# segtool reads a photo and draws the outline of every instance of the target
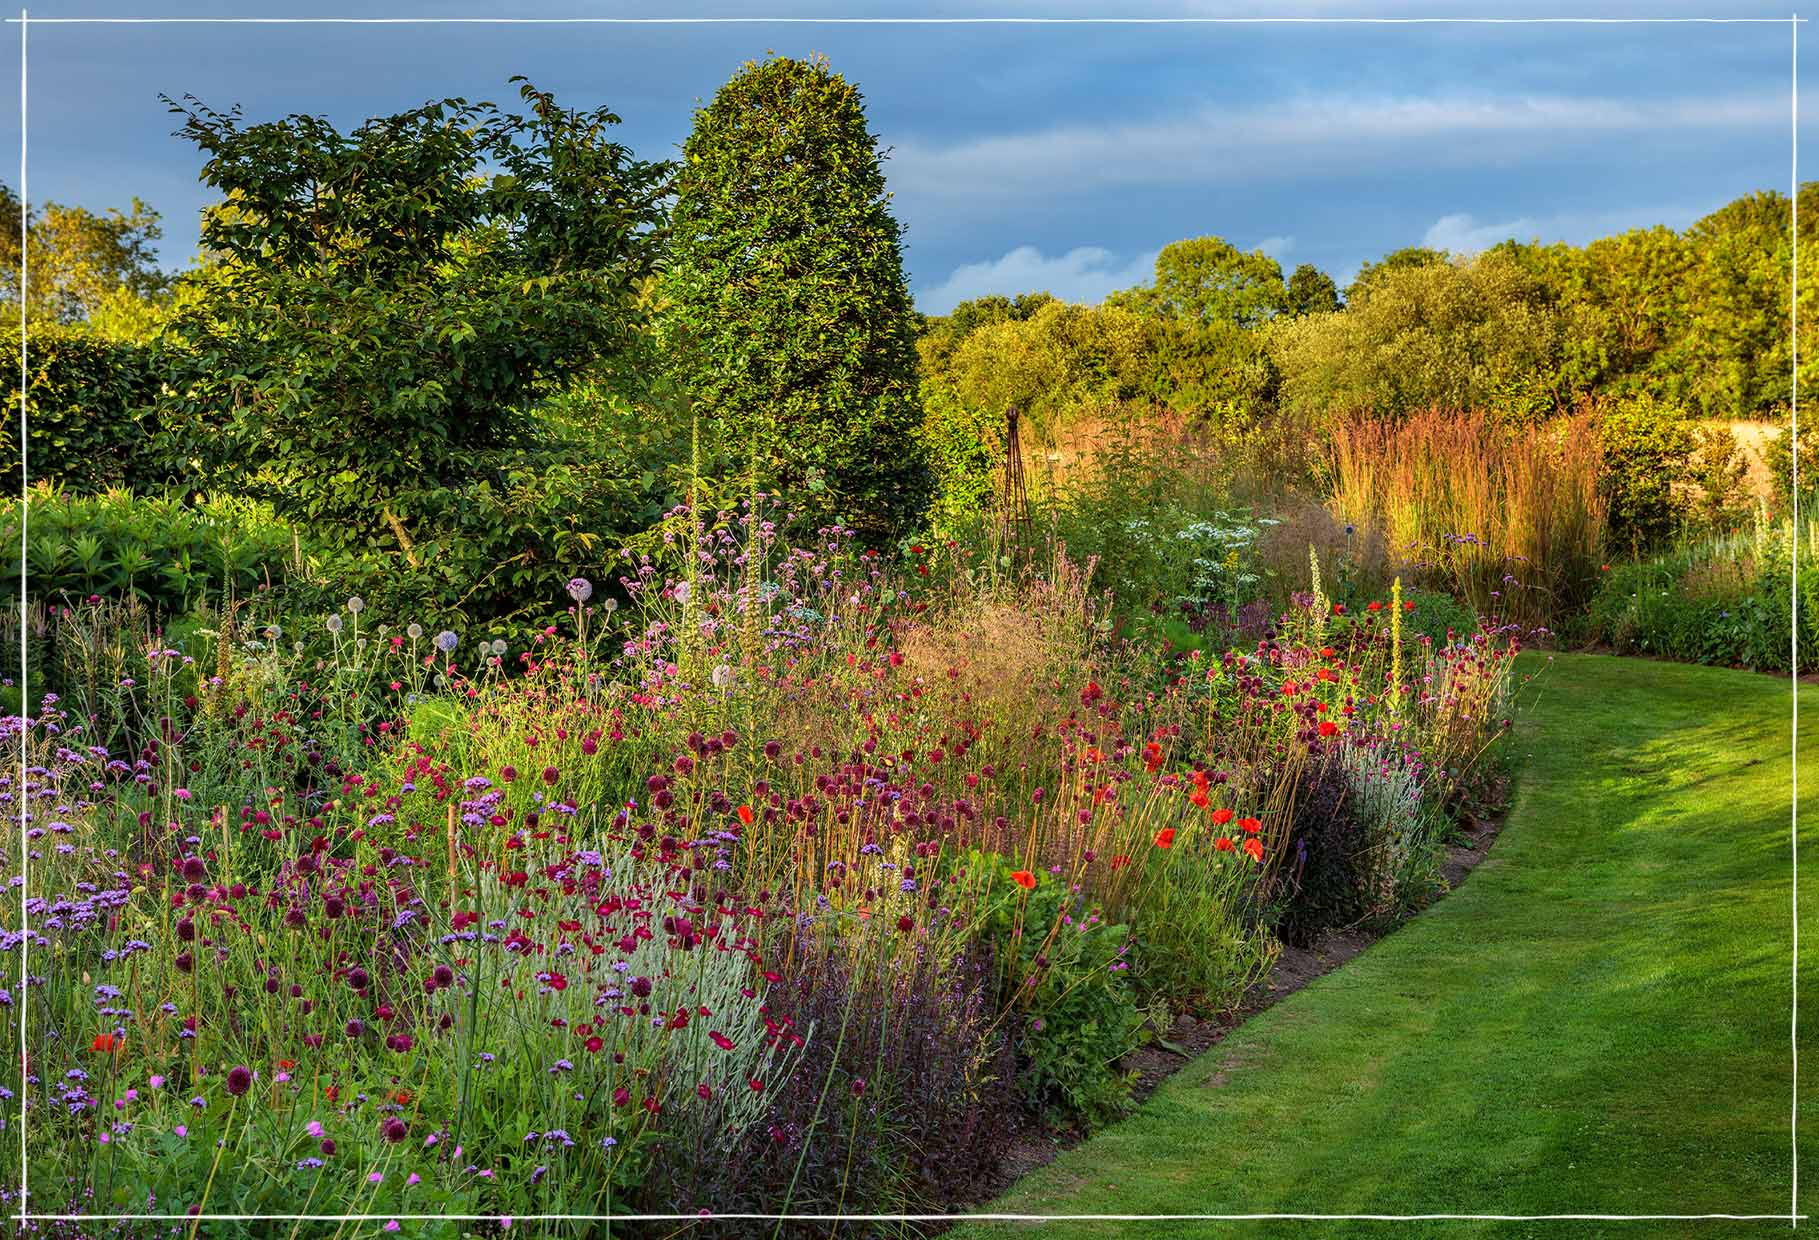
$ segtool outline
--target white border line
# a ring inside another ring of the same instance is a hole
[[[1486,25],[1567,24],[1600,25],[1746,24],[1778,25],[1805,19],[1758,17],[1415,17],[1400,18],[1284,16],[1121,17],[871,17],[705,16],[701,17],[43,17],[31,20],[38,24],[110,24],[127,25],[194,24],[414,25],[421,24],[526,25],[753,25],[1247,25],[1288,24],[1399,25],[1481,24]]]
[[[1799,1198],[1798,1127],[1798,965],[1799,957],[1798,850],[1799,602],[1800,513],[1798,396],[1799,392],[1798,321],[1799,196],[1798,149],[1798,15],[1791,27],[1792,63],[1791,90],[1791,222],[1792,246],[1790,304],[1790,423],[1792,534],[1790,597],[1791,766],[1792,772],[1790,844],[1792,875],[1792,992],[1790,1024],[1792,1095],[1790,1125],[1790,1213],[1797,1211]]]
[[[28,551],[29,503],[27,396],[29,382],[27,330],[27,310],[29,193],[27,179],[27,10],[22,9],[20,19],[20,213],[20,394],[18,443],[21,474],[19,634],[20,648],[20,717],[29,717],[28,614]],[[28,799],[25,794],[28,764],[27,748],[22,737],[18,788],[21,868],[19,1023],[19,1116],[20,1166],[19,1207],[22,1218],[28,1206],[29,1159],[27,1155],[28,1041],[28,962],[30,933],[28,908],[29,880]]]
[[[1798,26],[1805,21],[1795,13],[1786,18],[1714,17],[1543,17],[1521,18],[1467,17],[975,17],[969,18],[845,17],[583,17],[549,18],[446,17],[357,18],[343,17],[72,17],[35,19],[40,24],[79,25],[1150,25],[1574,25],[1789,24],[1791,36],[1791,72],[1793,273],[1791,300],[1791,426],[1794,536],[1792,601],[1793,939],[1791,1194],[1788,1214],[1320,1214],[1316,1213],[1031,1215],[1006,1213],[920,1214],[531,1214],[510,1216],[523,1222],[760,1221],[893,1222],[986,1221],[1059,1222],[1226,1221],[1684,1221],[1699,1220],[1788,1221],[1793,1229],[1809,1217],[1798,1212],[1798,619],[1799,494],[1798,425]],[[28,882],[21,881],[20,1090],[21,1183],[17,1221],[119,1220],[180,1222],[185,1218],[212,1221],[492,1221],[500,1215],[424,1214],[39,1214],[27,1210],[26,1052],[29,931]],[[20,622],[21,715],[26,713],[27,532],[28,527],[26,279],[27,211],[27,32],[32,20],[23,8],[19,17],[4,20],[21,27],[20,278],[21,376],[19,443],[22,480]],[[24,801],[20,811],[21,876],[29,866]],[[20,776],[23,791],[27,759],[22,746]]]

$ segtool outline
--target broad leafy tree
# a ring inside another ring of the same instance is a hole
[[[1288,294],[1278,262],[1261,251],[1242,252],[1221,237],[1207,236],[1171,243],[1158,253],[1154,283],[1113,295],[1108,301],[1149,317],[1174,318],[1204,325],[1228,323],[1238,327],[1253,327],[1288,309]]]
[[[529,432],[520,410],[632,339],[637,289],[657,261],[667,166],[637,161],[608,135],[619,119],[606,109],[569,111],[525,82],[526,116],[452,98],[341,130],[322,117],[302,115],[251,125],[190,99],[170,106],[206,158],[201,178],[224,196],[224,207],[204,214],[202,241],[208,266],[166,334],[184,347],[159,414],[184,469],[258,489],[327,535],[409,548],[429,524],[446,519],[447,495],[485,472],[486,453],[520,442]]]
[[[1297,266],[1286,283],[1286,307],[1288,312],[1297,316],[1335,312],[1342,308],[1337,287],[1332,277],[1311,264],[1304,263]]]
[[[840,517],[876,540],[917,520],[926,503],[931,479],[917,445],[916,320],[902,267],[901,227],[891,214],[877,141],[867,129],[861,94],[823,60],[778,58],[746,64],[696,116],[677,178],[671,247],[661,287],[664,345],[703,422],[719,470],[786,494],[798,509],[815,518]]]
[[[25,293],[28,319],[69,324],[86,321],[122,299],[151,303],[164,295],[169,280],[157,265],[155,247],[162,234],[159,214],[135,197],[128,212],[112,209],[100,215],[86,209],[52,202],[30,209],[26,227]],[[28,211],[11,188],[0,184],[0,302],[10,306],[15,317],[20,295],[20,254],[21,216]]]

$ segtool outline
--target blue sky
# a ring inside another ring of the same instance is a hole
[[[522,72],[570,106],[608,105],[625,119],[619,137],[647,159],[674,155],[697,107],[747,58],[821,51],[864,92],[906,237],[906,260],[920,309],[941,313],[962,297],[1040,289],[1087,301],[1146,278],[1158,247],[1207,232],[1348,278],[1364,260],[1412,243],[1469,251],[1508,236],[1576,241],[1655,222],[1678,227],[1749,190],[1790,186],[1790,27],[1781,25],[1249,25],[127,26],[33,24],[30,41],[30,197],[102,208],[140,197],[165,214],[165,262],[183,264],[195,251],[199,161],[156,96],[193,94],[217,109],[240,103],[251,120],[308,110],[346,125],[445,95],[516,103],[508,77]],[[547,0],[231,3],[214,0],[58,0],[33,7],[31,16],[985,16],[1553,16],[1786,16],[1765,6],[1733,3],[1580,3],[1309,0],[1299,6],[1191,0],[1005,0],[998,4],[697,0],[638,4]],[[18,150],[19,114],[15,91],[0,102],[0,150]]]

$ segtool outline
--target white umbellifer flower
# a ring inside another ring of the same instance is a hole
[[[364,610],[365,606],[364,600],[358,596],[353,596],[348,599],[346,606],[348,611],[352,614],[357,615]]]
[[[339,615],[331,615],[326,622],[327,630],[332,634],[339,634],[344,627],[343,622]]]

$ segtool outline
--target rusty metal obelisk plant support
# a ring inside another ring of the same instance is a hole
[[[998,499],[998,517],[997,540],[1000,557],[1019,567],[1027,558],[1031,541],[1031,521],[1019,433],[1020,410],[1013,404],[1008,410],[1004,463]]]

